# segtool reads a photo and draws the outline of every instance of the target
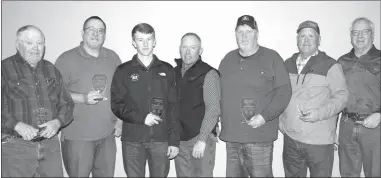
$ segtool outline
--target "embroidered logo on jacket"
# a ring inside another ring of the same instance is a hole
[[[137,74],[132,74],[130,77],[132,81],[138,81],[139,77],[139,75]]]
[[[162,72],[158,73],[160,76],[166,76],[166,73]]]

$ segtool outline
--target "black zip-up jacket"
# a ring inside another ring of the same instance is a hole
[[[123,121],[122,141],[141,142],[163,142],[168,141],[169,146],[178,146],[180,141],[178,114],[176,107],[176,84],[174,78],[174,72],[173,68],[170,64],[160,60],[154,55],[152,64],[147,68],[143,66],[136,55],[134,55],[131,61],[126,62],[118,66],[114,74],[111,86],[111,108],[113,113]],[[163,121],[158,124],[153,126],[148,126],[144,124],[145,118],[151,111],[151,99],[154,97],[158,97],[164,100],[164,111],[160,117]]]

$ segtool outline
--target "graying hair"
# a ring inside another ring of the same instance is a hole
[[[189,36],[193,36],[196,37],[200,44],[201,46],[201,39],[197,34],[192,32],[187,32],[189,33],[184,34],[181,39],[181,42],[185,37]]]
[[[39,31],[43,37],[44,42],[45,41],[45,37],[42,31],[37,27],[33,25],[26,25],[22,27],[17,30],[16,35],[17,40],[19,40],[24,32],[31,29],[35,29]]]
[[[350,33],[353,29],[354,24],[360,21],[364,21],[368,23],[370,25],[371,29],[372,32],[370,33],[374,34],[375,30],[374,32],[375,28],[374,23],[372,21],[365,17],[359,17],[357,18],[352,22],[349,30],[350,30]]]

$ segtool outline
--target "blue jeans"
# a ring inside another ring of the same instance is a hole
[[[99,140],[91,141],[73,140],[69,140],[64,138],[61,139],[61,143],[63,159],[64,164],[69,177],[89,177],[90,173],[92,173],[92,177],[113,177],[115,168],[116,149],[115,136],[112,134],[104,138]]]
[[[197,159],[192,156],[193,150],[194,145],[197,143],[197,139],[193,139],[188,141],[181,141],[180,144],[179,154],[175,157],[175,161],[176,173],[177,177],[213,177],[213,171],[215,163],[216,141],[210,138],[209,138],[206,144],[203,157],[199,159]]]
[[[344,116],[343,116],[340,122],[339,139],[339,148],[338,146],[340,172],[342,177],[360,177],[362,167],[363,167],[365,176],[368,177],[381,177],[380,170],[380,125],[373,129],[365,128],[364,126],[356,124],[350,119]]]
[[[285,173],[285,177],[307,177],[307,166],[310,171],[310,177],[331,177],[332,173],[333,164],[334,158],[334,149],[333,144],[318,145],[314,145],[302,143],[295,140],[291,138],[286,134],[284,134],[283,158],[283,162]]]
[[[2,177],[63,177],[63,173],[61,157],[61,152],[58,138],[59,137],[55,136],[50,139],[45,139],[40,142],[36,142],[26,141],[20,138],[9,138],[6,142],[2,143],[2,162],[1,166],[2,172]]]
[[[227,158],[226,177],[273,177],[272,169],[273,151],[273,142],[255,143],[242,143],[226,142]]]
[[[122,149],[124,169],[126,173],[127,177],[145,177],[145,173],[146,161],[148,158],[148,162],[150,177],[168,177],[170,163],[167,154],[168,146],[168,142],[134,142],[122,141]]]

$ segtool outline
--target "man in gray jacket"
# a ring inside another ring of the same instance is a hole
[[[297,33],[297,43],[299,51],[284,62],[290,78],[292,89],[292,95],[290,103],[280,118],[279,128],[284,135],[283,162],[286,177],[306,177],[308,166],[311,177],[330,177],[332,172],[334,153],[334,145],[336,133],[336,125],[338,114],[344,107],[348,97],[348,92],[342,68],[336,61],[323,52],[318,50],[321,38],[318,24],[312,21],[305,21],[298,26]]]

